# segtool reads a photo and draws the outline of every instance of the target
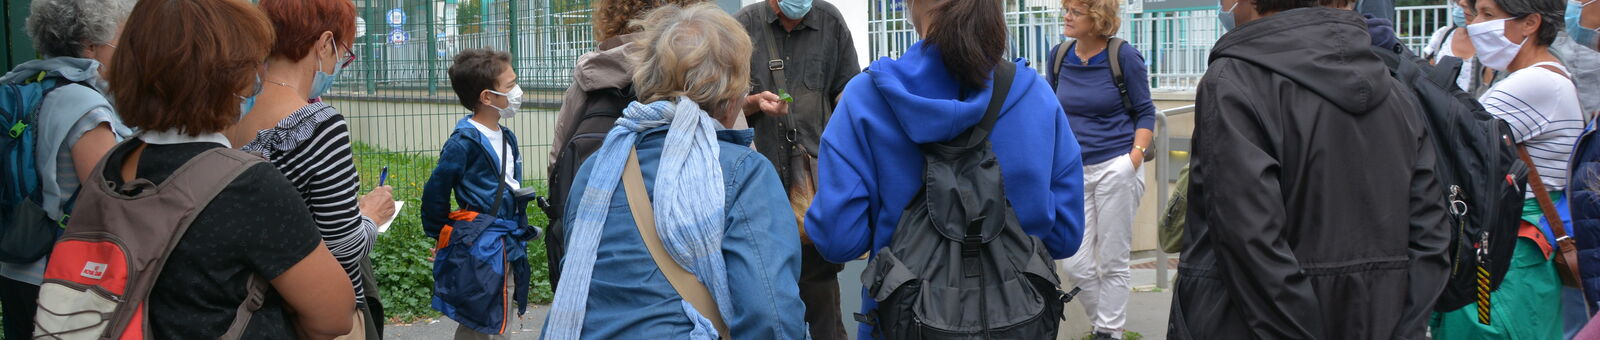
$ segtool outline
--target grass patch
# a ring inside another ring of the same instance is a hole
[[[425,235],[421,227],[420,212],[422,189],[437,162],[436,154],[402,153],[391,152],[360,143],[354,143],[353,149],[364,192],[376,186],[382,167],[389,166],[390,175],[385,184],[393,187],[395,199],[407,202],[388,231],[379,235],[371,256],[381,290],[386,312],[393,322],[403,322],[429,317],[438,317],[439,313],[431,309],[431,298],[434,281],[432,275],[433,263],[428,259],[435,240]],[[548,304],[554,296],[548,282],[548,271],[542,239],[536,239],[528,243],[528,254],[531,270],[529,304]],[[529,224],[542,227],[549,224],[543,212],[531,204],[528,210]],[[544,190],[545,183],[541,181],[524,181],[525,185],[534,185]]]

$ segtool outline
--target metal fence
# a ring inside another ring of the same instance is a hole
[[[449,85],[447,73],[452,57],[464,48],[489,47],[509,52],[526,93],[522,114],[503,123],[518,134],[525,180],[543,180],[555,114],[578,56],[593,48],[590,1],[578,0],[361,0],[356,2],[366,32],[353,44],[359,59],[342,76],[327,98],[345,113],[357,142],[367,146],[358,156],[377,153],[435,156],[458,119],[466,114]],[[1119,36],[1129,40],[1144,56],[1154,91],[1191,91],[1205,71],[1207,54],[1222,33],[1215,8],[1123,13]],[[1050,49],[1063,41],[1059,0],[1005,0],[1007,23],[1010,34],[1010,56],[1033,60],[1035,68],[1042,70]],[[897,57],[919,39],[906,23],[903,0],[869,0],[867,56]],[[1396,30],[1403,43],[1419,50],[1434,30],[1449,20],[1445,6],[1398,7]],[[425,179],[427,169],[391,169],[399,177]],[[479,20],[462,22],[469,17],[475,11]],[[371,173],[378,169],[359,169]]]
[[[357,38],[352,49],[359,59],[345,70],[326,99],[342,111],[351,125],[352,139],[360,145],[356,157],[382,154],[436,157],[457,120],[469,113],[459,102],[449,83],[448,70],[454,56],[464,49],[486,47],[510,53],[519,84],[525,89],[524,102],[519,116],[501,122],[518,135],[518,147],[522,154],[524,179],[531,183],[543,179],[554,117],[578,56],[594,47],[589,0],[527,0],[497,1],[473,0],[368,0],[356,2],[365,33]],[[423,181],[432,169],[391,169],[391,175],[406,183]],[[377,173],[381,164],[363,163],[362,173]]]
[[[1209,50],[1224,32],[1217,19],[1218,9],[1210,8],[1123,13],[1118,36],[1128,40],[1145,58],[1152,88],[1157,91],[1191,91],[1205,71]],[[1005,5],[1010,39],[1010,56],[1025,58],[1033,62],[1036,70],[1042,73],[1051,48],[1068,39],[1063,36],[1060,0],[1008,0]],[[919,39],[905,23],[904,0],[872,0],[872,12],[869,17],[870,55],[877,57],[897,57]],[[1442,5],[1397,8],[1395,29],[1402,43],[1419,51],[1434,31],[1448,22],[1447,6]]]

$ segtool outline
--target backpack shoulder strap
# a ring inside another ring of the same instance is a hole
[[[1460,86],[1455,82],[1465,64],[1462,59],[1455,57],[1447,57],[1437,60],[1428,76],[1431,81],[1442,88],[1457,88]]]
[[[982,119],[969,133],[969,138],[964,145],[973,145],[979,141],[986,140],[993,128],[1003,107],[1004,101],[1009,95],[1009,91],[1014,81],[1015,71],[1015,64],[1006,61],[998,64],[994,70],[994,84],[990,102]]]
[[[173,241],[168,243],[160,258],[163,263],[157,266],[157,273],[164,263],[200,212],[219,194],[240,175],[251,167],[266,160],[243,152],[226,148],[216,148],[204,152],[184,164],[169,177],[170,185],[183,191],[192,193],[194,201],[197,205],[192,212],[182,218],[174,234]],[[260,275],[252,274],[247,284],[247,296],[237,309],[234,319],[221,339],[237,339],[241,337],[254,312],[261,307],[270,284]],[[105,173],[97,170],[97,174]]]
[[[1461,27],[1451,25],[1440,40],[1435,45],[1431,46],[1431,52],[1426,55],[1425,59],[1432,62],[1442,51],[1445,42],[1453,38],[1453,34]]]
[[[1137,117],[1133,109],[1128,88],[1120,59],[1120,50],[1125,41],[1120,38],[1112,37],[1108,42],[1108,59],[1110,72],[1112,73],[1112,79],[1118,91],[1125,112],[1131,117]]]
[[[1065,46],[1058,44],[1053,56],[1051,67],[1052,72],[1050,75],[1049,83],[1051,84],[1053,90],[1059,86],[1059,80],[1062,65],[1068,52],[1076,44],[1076,40],[1069,45],[1065,45]]]
[[[685,301],[689,302],[702,316],[711,321],[723,340],[732,338],[718,308],[709,291],[694,275],[685,269],[667,254],[656,228],[653,212],[648,192],[645,187],[636,147],[629,150],[629,157],[623,171],[622,179],[633,218],[642,239],[652,258],[671,285]]]

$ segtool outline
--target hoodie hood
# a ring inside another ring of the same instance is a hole
[[[579,89],[586,92],[603,89],[623,88],[631,84],[631,76],[633,69],[632,63],[628,60],[626,52],[632,41],[634,34],[630,34],[611,38],[601,43],[596,50],[584,54],[579,57],[574,74],[574,81]]]
[[[934,47],[918,42],[910,47],[898,60],[885,58],[872,63],[868,70],[876,88],[888,103],[895,103],[888,107],[897,122],[913,142],[920,144],[947,141],[962,133],[979,122],[987,109],[992,93],[992,87],[980,89],[963,89],[951,75]],[[1030,76],[1034,71],[1026,66],[1026,60],[1018,60],[1016,73],[1011,90],[1002,108],[1002,112],[1012,109],[1029,90],[1035,88],[1035,82],[1041,81],[1042,77]]]
[[[1224,58],[1239,59],[1285,77],[1327,100],[1350,114],[1363,115],[1380,105],[1393,91],[1394,83],[1387,72],[1387,68],[1371,50],[1372,36],[1363,17],[1354,11],[1324,8],[1302,8],[1283,12],[1247,23],[1221,37],[1211,52],[1208,63]]]
[[[99,69],[102,65],[97,61],[93,59],[70,57],[55,57],[47,59],[33,60],[22,63],[0,77],[0,83],[19,83],[29,78],[38,76],[39,72],[45,72],[57,75],[72,82],[78,82],[94,86],[96,90],[104,93],[106,89],[100,80]]]

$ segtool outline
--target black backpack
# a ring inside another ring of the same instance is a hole
[[[988,140],[1015,73],[1015,64],[1001,63],[995,72],[994,96],[982,121],[951,141],[921,145],[925,159],[924,188],[907,205],[888,246],[877,251],[861,278],[871,297],[879,303],[875,311],[857,315],[857,320],[874,326],[882,339],[1054,339],[1063,316],[1064,301],[1052,259],[1039,239],[1024,233],[1004,193],[1001,170]]]
[[[1377,48],[1373,49],[1397,79],[1413,92],[1423,114],[1438,155],[1435,171],[1443,188],[1452,234],[1449,250],[1453,265],[1449,280],[1433,309],[1440,312],[1452,311],[1477,301],[1480,290],[1484,293],[1497,289],[1509,268],[1518,232],[1529,168],[1519,157],[1508,124],[1486,112],[1475,98],[1459,89],[1455,81],[1462,64],[1459,58],[1445,58],[1436,66],[1401,47],[1392,50]],[[1488,285],[1480,286],[1480,274],[1487,277]]]
[[[629,86],[624,88],[601,89],[587,92],[584,111],[577,122],[574,132],[565,145],[557,154],[556,161],[548,177],[549,196],[539,202],[539,207],[547,215],[549,223],[544,237],[551,287],[557,287],[564,257],[565,223],[563,217],[566,201],[572,189],[573,182],[579,169],[588,158],[603,145],[605,138],[629,103],[635,100],[633,89]]]

